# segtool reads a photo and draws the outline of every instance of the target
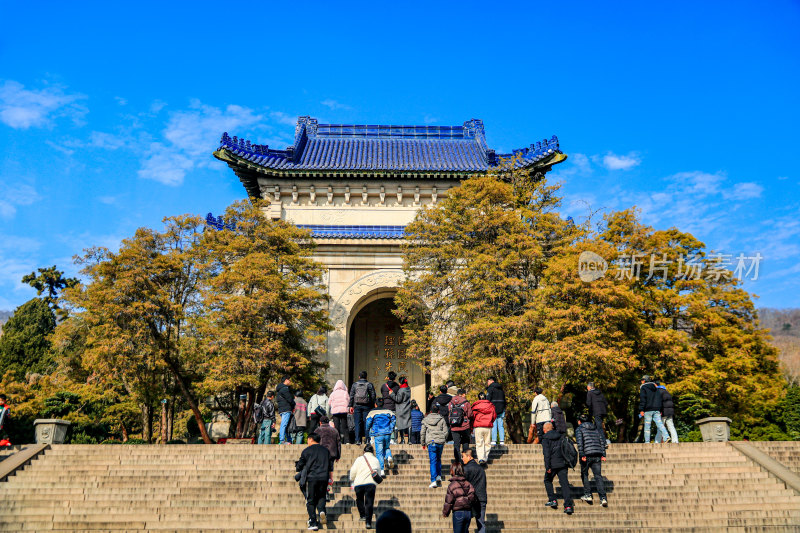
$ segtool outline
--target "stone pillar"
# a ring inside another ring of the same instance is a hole
[[[699,426],[701,433],[704,442],[725,442],[729,440],[730,436],[730,427],[731,419],[724,417],[709,417],[695,421],[695,423]]]

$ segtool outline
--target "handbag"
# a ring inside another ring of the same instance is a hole
[[[531,423],[529,429],[526,441],[527,444],[532,444],[536,438],[537,436],[537,429],[536,424],[532,423]]]
[[[370,470],[373,481],[377,484],[379,484],[383,482],[383,477],[371,467],[371,465],[366,457],[366,455],[362,455]]]

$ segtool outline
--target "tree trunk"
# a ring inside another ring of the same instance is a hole
[[[241,389],[237,386],[236,392],[239,400],[237,414],[236,432],[235,434],[236,438],[242,438],[243,433],[244,429],[245,411],[246,411],[247,399],[246,395],[241,394]]]
[[[186,400],[193,413],[202,437],[205,444],[213,444],[213,442],[208,434],[205,423],[203,419],[196,400],[186,384],[178,366],[170,357],[163,357],[174,376],[183,396]]]
[[[128,432],[124,422],[121,421],[120,424],[121,425],[122,441],[123,443],[128,441]]]
[[[161,411],[160,434],[160,444],[165,445],[167,441],[167,432],[168,434],[167,424],[168,400],[162,400],[161,405]]]
[[[169,404],[169,409],[167,415],[167,440],[169,441],[173,439],[174,420],[175,402],[175,398],[173,397]]]
[[[245,421],[243,435],[246,436],[250,434],[251,429],[254,429],[254,423],[252,415],[254,407],[255,402],[256,392],[252,389],[247,392],[248,397],[244,417]]]
[[[142,412],[142,439],[150,443],[152,439],[152,407],[146,403],[141,406]]]

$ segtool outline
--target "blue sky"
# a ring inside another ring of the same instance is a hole
[[[55,264],[74,275],[71,257],[92,245],[114,246],[141,226],[157,226],[166,215],[218,212],[245,193],[235,175],[211,156],[223,131],[281,148],[290,143],[297,115],[311,115],[323,122],[458,125],[473,117],[484,119],[489,145],[503,152],[557,134],[569,159],[549,176],[564,182],[564,213],[581,219],[590,210],[641,207],[645,221],[660,229],[675,225],[725,253],[763,254],[759,277],[745,286],[760,296],[758,306],[796,307],[800,281],[800,181],[798,88],[800,84],[800,4],[793,2],[602,3],[598,2],[493,4],[460,1],[451,3],[287,3],[156,3],[43,2],[7,5],[0,23],[0,309],[12,309],[35,294],[18,280],[36,267]]]

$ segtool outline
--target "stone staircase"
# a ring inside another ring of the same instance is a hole
[[[773,442],[762,441],[749,443],[770,456],[774,459],[781,463],[787,468],[796,474],[800,475],[800,442],[792,441],[781,441]]]
[[[111,445],[55,445],[0,486],[0,531],[153,531],[278,532],[306,530],[304,499],[294,479],[294,463],[302,448],[298,446],[197,445],[143,446]],[[489,531],[637,531],[643,529],[678,531],[800,531],[800,496],[727,443],[682,443],[661,445],[612,444],[603,470],[609,484],[609,508],[600,507],[596,494],[594,506],[577,500],[581,494],[579,468],[570,473],[576,505],[573,516],[564,515],[559,491],[559,510],[545,509],[546,494],[542,482],[544,468],[540,446],[514,444],[493,452],[487,471],[489,498],[487,521]],[[410,515],[415,531],[441,532],[451,530],[451,520],[440,517],[445,488],[429,489],[428,455],[420,446],[393,446],[396,468],[376,491],[376,516],[388,508],[398,508]],[[346,473],[361,452],[359,447],[346,446],[334,472],[335,501],[328,503],[329,529],[344,532],[363,531]],[[452,456],[452,447],[447,446],[443,457],[448,461]]]

